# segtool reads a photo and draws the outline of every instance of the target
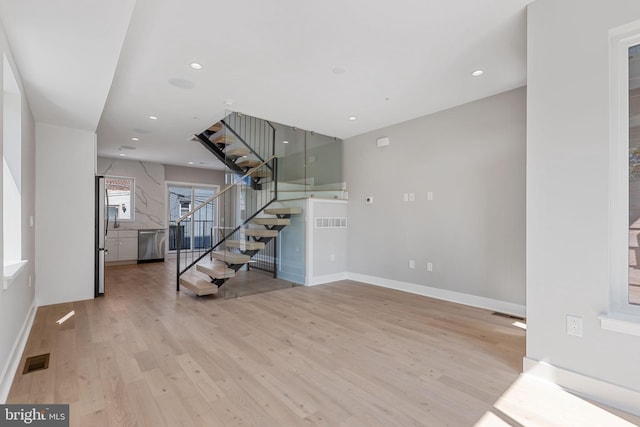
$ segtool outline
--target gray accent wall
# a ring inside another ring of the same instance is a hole
[[[520,88],[454,108],[347,139],[344,143],[344,175],[349,189],[348,272],[430,287],[521,305],[525,303],[525,88]],[[375,140],[382,137],[390,137],[391,145],[378,148]],[[404,201],[404,193],[414,195],[415,201]],[[373,204],[364,203],[367,196],[373,197]],[[427,271],[427,263],[432,263],[434,271]],[[409,268],[409,260],[414,260],[415,268]],[[428,193],[433,193],[433,200],[428,200]]]
[[[640,337],[601,329],[598,315],[608,312],[609,295],[610,243],[609,227],[610,79],[610,30],[640,19],[640,1],[616,0],[598,2],[538,0],[528,7],[527,220],[527,357],[640,392]],[[583,317],[583,337],[568,336],[566,332],[566,315]],[[603,400],[611,396],[598,396]]]
[[[165,165],[165,171],[164,175],[166,181],[189,183],[190,184],[219,185],[221,191],[225,186],[225,171],[221,170],[213,170],[198,168],[177,166],[173,165]]]

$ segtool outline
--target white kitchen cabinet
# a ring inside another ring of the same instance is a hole
[[[137,230],[112,230],[107,233],[105,241],[105,248],[108,252],[105,256],[105,262],[137,261],[138,239],[138,234]]]

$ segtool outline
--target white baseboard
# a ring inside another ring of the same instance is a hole
[[[348,273],[343,272],[341,273],[337,273],[328,275],[316,276],[309,278],[307,278],[305,282],[305,286],[312,286],[348,279]]]
[[[546,362],[539,361],[525,357],[523,360],[523,370],[526,375],[530,375],[542,380],[555,384],[570,392],[581,396],[636,415],[640,416],[640,407],[637,405],[640,400],[640,391],[630,389],[568,370],[554,366]]]
[[[35,316],[37,309],[35,297],[34,299],[21,329],[21,330],[12,348],[7,361],[0,377],[0,403],[4,404],[7,398],[22,356]]]
[[[348,279],[374,285],[439,299],[457,303],[522,317],[526,316],[526,310],[524,305],[517,304],[463,293],[421,285],[405,282],[354,273],[347,273]]]

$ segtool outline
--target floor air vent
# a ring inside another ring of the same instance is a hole
[[[497,316],[522,321],[526,320],[522,317],[511,315],[504,313],[498,312],[494,312],[491,314]]]
[[[29,357],[26,360],[22,374],[26,374],[37,371],[47,369],[49,364],[50,353],[46,353],[41,355]]]

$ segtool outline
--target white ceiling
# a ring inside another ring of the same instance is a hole
[[[98,131],[98,155],[112,157],[125,153],[128,158],[183,165],[190,161],[212,160],[208,167],[218,167],[211,155],[190,137],[224,116],[226,100],[234,100],[230,109],[339,138],[345,138],[522,86],[526,81],[526,5],[532,0],[327,0],[316,2],[293,0],[225,0],[112,0],[106,1],[68,0],[0,0],[0,16],[10,42],[36,121]],[[205,67],[198,72],[188,65],[195,60]],[[478,78],[471,77],[471,71],[481,68],[486,73]],[[137,147],[133,150],[123,150],[121,146]]]

